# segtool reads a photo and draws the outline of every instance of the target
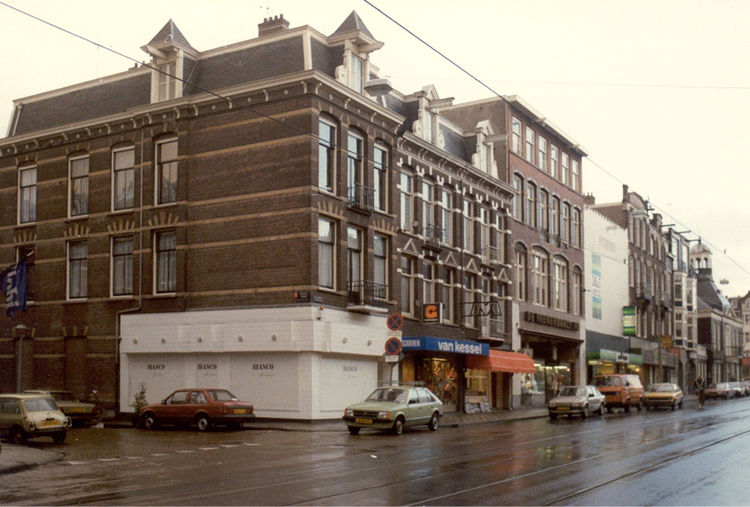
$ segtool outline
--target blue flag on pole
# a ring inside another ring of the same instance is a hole
[[[25,311],[27,299],[26,274],[26,259],[24,258],[16,264],[11,266],[0,273],[0,290],[2,290],[6,307],[6,314],[10,316],[17,311]]]

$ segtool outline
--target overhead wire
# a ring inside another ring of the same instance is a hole
[[[370,0],[361,0],[366,4],[414,38],[476,82],[509,105],[511,105],[510,101],[504,96],[498,92],[489,85],[432,45],[393,17],[377,6]],[[620,184],[625,185],[625,183],[618,178],[612,173],[604,168],[589,156],[585,159],[591,163]],[[723,250],[700,238],[703,242],[712,246],[718,250],[744,272],[750,275],[750,272],[727,254],[725,249]],[[665,215],[678,222],[674,217],[658,208]],[[732,87],[732,89],[746,89],[746,87]],[[685,226],[687,229],[692,230],[689,226]]]

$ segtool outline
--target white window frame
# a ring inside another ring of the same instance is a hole
[[[156,159],[155,186],[154,190],[155,194],[155,200],[156,206],[173,205],[178,201],[179,165],[179,144],[177,136],[159,140],[156,144]],[[166,165],[169,165],[170,176],[174,170],[174,198],[170,195],[167,200],[164,196],[164,188],[162,188],[162,180]],[[176,145],[176,152],[174,158],[166,159],[162,159],[164,146],[173,143]]]
[[[531,270],[533,277],[532,292],[533,304],[539,305],[545,307],[549,307],[549,255],[542,251],[533,249],[531,257]]]
[[[389,252],[388,243],[388,237],[380,234],[373,234],[373,281],[384,286],[385,290],[384,294],[387,302],[388,296],[388,276],[389,272],[388,267]]]
[[[134,275],[134,249],[135,243],[132,234],[125,236],[114,236],[111,240],[111,261],[110,268],[111,272],[110,297],[131,297],[134,293],[133,287]],[[126,241],[130,243],[130,252],[118,253],[117,248],[118,243]],[[124,290],[118,291],[118,286],[121,279]]]
[[[111,162],[111,166],[112,208],[112,212],[116,211],[129,210],[135,207],[135,146],[128,146],[115,149],[112,151]],[[123,167],[119,167],[120,156],[128,152],[132,153],[132,165],[127,165]],[[117,186],[122,183],[121,178],[125,178],[125,186],[123,190]],[[125,205],[117,205],[120,200],[125,201]],[[128,195],[128,183],[130,186],[130,195]],[[119,197],[122,192],[124,198]]]
[[[401,289],[400,302],[402,313],[407,316],[414,316],[415,285],[416,275],[415,268],[416,258],[406,255],[401,255],[401,267],[398,269],[401,276]]]
[[[88,298],[88,241],[82,240],[80,241],[69,241],[67,244],[67,288],[66,292],[68,300],[82,300]],[[73,246],[82,246],[85,250],[84,255],[73,257]]]
[[[551,144],[550,149],[550,169],[549,173],[552,178],[558,179],[559,163],[559,151],[557,146]]]
[[[530,126],[526,126],[525,133],[525,160],[530,163],[534,165],[535,147],[535,132]]]
[[[318,137],[318,185],[319,189],[333,194],[335,188],[336,162],[336,153],[335,148],[336,144],[337,128],[336,124],[321,117],[319,118]],[[330,138],[325,138],[323,126],[330,129]],[[325,161],[325,167],[322,166]]]
[[[88,154],[72,156],[68,160],[68,185],[69,189],[68,194],[68,217],[72,218],[77,217],[87,216],[89,212],[90,198],[90,159]],[[85,175],[77,175],[74,177],[73,171],[78,168],[78,164],[83,162],[85,160]],[[75,203],[78,195],[84,198],[83,202],[84,210],[75,210]]]
[[[154,269],[154,294],[175,294],[177,289],[177,259],[178,255],[177,235],[177,231],[173,229],[156,230],[153,237]],[[161,240],[167,235],[174,236],[174,248],[166,249],[162,249]],[[163,282],[166,276],[167,285],[164,287]]]
[[[537,156],[538,158],[537,162],[538,166],[542,171],[547,172],[548,169],[547,164],[547,139],[541,136],[538,136],[538,144],[537,146],[538,152]]]
[[[348,87],[359,93],[363,93],[366,76],[366,60],[353,52],[349,52],[348,79]]]
[[[388,191],[389,187],[388,183],[389,167],[388,163],[389,157],[389,150],[384,144],[376,143],[374,147],[374,156],[373,191],[374,195],[373,199],[374,207],[377,211],[387,212],[388,206]]]
[[[568,185],[569,179],[569,163],[570,157],[566,152],[562,152],[561,163],[561,176],[560,180],[564,185]]]
[[[511,126],[511,132],[512,136],[511,151],[520,156],[522,155],[523,146],[522,145],[522,136],[523,126],[521,121],[517,117],[512,117]]]
[[[323,217],[319,217],[318,222],[318,283],[319,289],[328,290],[335,290],[336,284],[336,268],[337,264],[336,259],[337,255],[336,242],[336,221]],[[328,230],[324,237],[324,229],[323,224],[328,224]],[[323,258],[325,252],[329,252],[328,259]],[[328,260],[328,262],[323,261]]]
[[[414,184],[414,176],[406,172],[401,172],[400,175],[399,185],[400,195],[400,221],[401,229],[405,232],[412,232],[412,224],[414,220],[413,216],[414,200],[413,190]]]
[[[37,216],[37,200],[38,178],[38,171],[36,165],[28,165],[19,167],[18,172],[18,224],[26,224],[36,222]]]

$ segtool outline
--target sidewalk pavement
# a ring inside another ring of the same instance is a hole
[[[38,449],[33,447],[3,443],[0,452],[0,475],[18,472],[41,465],[53,462],[65,458],[65,452]],[[510,411],[499,411],[471,414],[452,413],[444,414],[440,422],[442,427],[458,427],[477,424],[486,424],[525,419],[547,417],[547,408],[523,408]],[[258,420],[245,424],[244,430],[306,431],[311,432],[346,432],[346,427],[341,419],[336,420],[314,421],[310,422],[306,421],[297,422],[291,421]],[[103,422],[104,428],[133,428],[132,422],[128,419],[107,419]]]

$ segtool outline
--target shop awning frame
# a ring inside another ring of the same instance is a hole
[[[488,356],[467,356],[467,367],[473,369],[477,369],[509,373],[536,373],[536,368],[533,359],[526,354],[508,351],[500,351],[491,349]]]

